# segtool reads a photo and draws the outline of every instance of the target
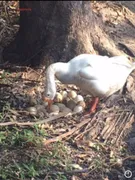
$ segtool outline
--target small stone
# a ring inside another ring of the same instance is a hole
[[[72,112],[70,108],[65,107],[62,112],[67,112],[68,113]]]
[[[29,99],[29,103],[32,107],[33,106],[37,104],[37,101],[34,97],[30,96]]]
[[[39,117],[42,118],[45,116],[44,112],[38,112]]]
[[[59,114],[59,112],[52,112],[48,115],[50,116],[54,116]]]
[[[32,115],[36,116],[37,114],[37,109],[34,107],[28,107],[27,110],[30,114],[31,115]]]
[[[45,108],[48,106],[48,102],[44,102],[46,101],[42,102],[42,103]]]
[[[76,104],[83,107],[83,110],[86,106],[86,105],[84,101],[80,101]]]
[[[67,103],[67,107],[71,109],[72,110],[75,108],[76,104],[73,100],[69,100]]]
[[[57,92],[55,98],[54,97],[54,102],[58,102],[56,103],[62,102],[63,98],[61,94]]]
[[[119,158],[117,160],[117,164],[120,166],[122,166],[123,162],[123,160]]]
[[[67,91],[62,91],[61,93],[63,101],[64,100],[66,99],[68,94]]]
[[[56,103],[55,106],[56,104],[59,108],[59,112],[60,110],[62,112],[64,108],[65,110],[66,106],[64,104],[60,103]]]
[[[76,98],[77,94],[76,92],[72,90],[73,91],[69,91],[68,96],[69,97],[73,99]]]
[[[46,108],[42,105],[39,105],[39,104],[34,107],[36,108],[38,112],[42,111]]]
[[[79,105],[75,106],[75,107],[73,111],[74,112],[78,113],[83,112],[83,107]]]
[[[43,129],[47,126],[44,124],[42,124],[41,127]]]
[[[74,100],[77,104],[79,101],[84,101],[84,99],[81,95],[77,95]]]
[[[68,96],[67,98],[63,100],[63,104],[67,104],[67,103],[70,99]]]
[[[50,112],[59,112],[59,107],[56,105],[51,105],[50,110]]]

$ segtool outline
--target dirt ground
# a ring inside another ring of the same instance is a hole
[[[135,121],[134,117],[135,113],[135,73],[132,73],[129,77],[125,86],[122,94],[117,93],[106,100],[101,101],[96,113],[90,117],[88,123],[80,128],[68,138],[65,138],[63,142],[70,150],[72,159],[83,168],[79,172],[72,171],[68,178],[74,180],[86,179],[91,180],[95,179],[108,180],[127,180],[124,174],[126,170],[130,170],[132,173],[132,177],[128,178],[134,180],[135,176]],[[20,68],[18,67],[14,67],[4,70],[1,65],[0,74],[1,78],[0,89],[0,109],[3,113],[3,107],[9,103],[11,110],[4,110],[5,113],[1,123],[6,123],[10,121],[10,117],[12,116],[12,120],[16,121],[16,116],[18,122],[24,122],[28,121],[33,122],[36,120],[26,112],[26,107],[29,107],[29,97],[32,96],[36,99],[37,97],[37,103],[40,103],[41,99],[40,93],[43,88],[44,70],[39,69],[37,71],[27,67]],[[117,47],[122,49],[125,52],[132,57],[135,57],[135,1],[106,1],[100,2],[96,1],[92,3],[93,10],[102,18],[105,25],[105,31],[115,43]],[[82,122],[82,115],[74,115],[71,117],[65,117],[59,118],[45,126],[49,137],[52,138],[60,135],[64,132],[68,132]],[[7,21],[9,20],[8,13],[5,20],[3,14],[1,14],[0,21],[1,25],[0,32],[0,53],[4,47],[4,46],[12,40],[19,27],[17,23],[19,21],[14,21],[9,25]],[[3,163],[2,155],[6,155],[2,148],[0,159],[0,164]],[[67,88],[58,83],[58,91]],[[12,160],[12,148],[7,150],[10,154]],[[0,61],[3,62],[1,54],[0,56]],[[77,134],[82,135],[80,139]],[[17,72],[12,72],[14,68]],[[44,118],[48,119],[47,114]],[[36,92],[39,96],[35,96]],[[80,93],[80,90],[75,90]]]

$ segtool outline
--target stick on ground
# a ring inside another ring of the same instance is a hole
[[[65,116],[69,113],[65,112],[63,113],[58,114],[60,115],[50,117],[46,119],[35,122],[17,122],[19,121],[8,122],[0,123],[0,126],[9,126],[13,125],[22,126],[33,126],[33,125],[46,123],[57,119]]]
[[[73,133],[86,124],[91,120],[91,118],[85,119],[84,119],[86,117],[84,116],[85,117],[80,118],[85,120],[81,121],[78,125],[77,123],[76,127],[73,128],[69,131],[54,138],[49,139],[44,141],[44,145],[47,145],[53,142],[56,142],[61,140],[67,137],[68,136],[72,135]]]

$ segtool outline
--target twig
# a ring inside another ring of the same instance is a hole
[[[135,155],[130,155],[122,159],[122,163],[123,162],[130,159],[131,160],[135,160]],[[118,162],[116,162],[114,163],[109,165],[112,167],[118,164]]]
[[[69,171],[65,171],[65,173],[71,174],[82,173],[87,173],[91,170],[88,168],[83,168],[85,169],[81,169]]]
[[[121,121],[121,117],[122,117],[124,113],[122,112],[118,118],[116,123],[114,118],[114,120],[112,119],[113,120],[109,122],[108,126],[105,127],[107,127],[104,131],[103,133],[102,131],[102,134],[103,140],[104,138],[106,143],[108,139],[111,135],[114,130],[116,131],[116,127],[119,123]]]
[[[0,35],[1,37],[2,35],[5,31],[6,27],[5,27],[1,30]]]
[[[67,138],[66,137],[71,135],[80,128],[86,124],[91,120],[91,118],[87,118],[89,119],[86,119],[82,121],[78,124],[77,123],[76,127],[73,128],[69,131],[54,138],[49,139],[44,141],[44,145],[47,145],[53,142],[56,142],[62,140],[63,138]],[[81,118],[81,120],[84,119],[85,116]]]
[[[7,17],[6,18],[9,23],[11,23],[11,21],[7,7],[7,4],[5,2],[4,7],[5,13]]]
[[[80,138],[84,137],[83,136],[87,131],[87,128],[90,124],[90,128],[88,129],[89,132],[89,130],[92,126],[93,126],[93,122],[95,121],[95,115],[91,120],[91,121],[85,128],[83,132],[77,135],[74,139],[77,140]]]
[[[62,171],[52,171],[47,174],[69,174],[73,175],[71,174],[83,173],[87,173],[91,170],[88,168],[83,168],[85,169],[80,169],[69,171],[64,170]],[[43,174],[46,174],[47,172],[48,171],[44,170],[39,173]]]
[[[134,117],[133,112],[131,112],[128,117],[128,119],[130,119],[128,123],[127,121],[126,125],[125,123],[121,129],[120,135],[116,138],[116,143],[118,146],[120,138],[123,136],[124,136],[124,131],[127,129],[131,128],[132,125],[134,121]]]
[[[47,118],[48,119],[41,120],[37,122],[17,122],[19,121],[10,122],[0,123],[0,126],[9,126],[13,125],[24,126],[33,126],[33,125],[46,123],[57,119],[65,116],[69,113],[65,112],[64,113],[60,113],[59,115]]]

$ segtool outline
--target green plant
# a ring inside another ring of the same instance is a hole
[[[43,139],[47,134],[45,130],[44,129],[40,129],[37,125],[32,128],[25,128],[25,129],[18,127],[14,127],[9,129],[7,128],[3,128],[0,134],[0,143],[3,147],[3,156],[0,163],[0,177],[4,180],[10,179],[17,180],[24,180],[28,178],[32,178],[41,177],[46,174],[51,178],[60,180],[64,179],[65,180],[67,179],[65,175],[63,173],[59,173],[59,170],[66,169],[64,170],[68,169],[68,165],[69,163],[70,165],[71,161],[68,151],[64,145],[65,144],[59,143],[61,142],[56,143],[51,146],[51,149],[45,149],[43,145]],[[52,172],[57,172],[55,173]]]

